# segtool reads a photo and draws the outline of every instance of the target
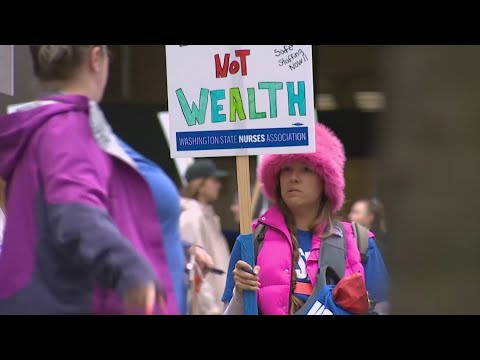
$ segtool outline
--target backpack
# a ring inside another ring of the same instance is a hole
[[[344,236],[345,232],[343,225],[340,221],[335,220],[332,227],[339,230],[340,234],[334,233],[322,240],[319,260],[319,264],[315,286],[306,302],[294,315],[305,315],[315,301],[318,295],[326,285],[336,285],[344,275],[346,258],[346,241]],[[368,243],[368,229],[356,223],[352,222],[352,226],[363,265],[368,259],[367,253]],[[254,256],[255,264],[267,230],[267,226],[259,222],[253,233]]]

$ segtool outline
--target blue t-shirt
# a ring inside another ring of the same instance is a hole
[[[126,152],[134,161],[152,191],[157,211],[161,225],[164,244],[168,265],[172,275],[172,279],[177,300],[179,306],[182,314],[185,314],[187,310],[186,298],[187,294],[184,271],[185,267],[185,254],[180,235],[179,225],[180,207],[180,197],[176,186],[167,174],[157,165],[143,156],[117,137],[119,143]]]
[[[311,283],[311,280],[308,276],[306,269],[306,264],[308,257],[310,253],[312,241],[312,233],[309,231],[301,230],[297,230],[297,238],[299,246],[299,258],[296,266],[297,282]],[[304,302],[306,302],[309,296],[304,294],[295,293],[295,296]]]

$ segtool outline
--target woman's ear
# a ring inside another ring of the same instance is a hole
[[[89,67],[92,71],[96,73],[101,71],[103,67],[103,63],[106,51],[103,46],[99,45],[96,45],[91,48],[88,54],[88,63]]]

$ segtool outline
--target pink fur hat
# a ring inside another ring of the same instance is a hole
[[[305,163],[310,166],[316,171],[323,180],[325,194],[331,203],[333,212],[340,210],[344,202],[344,190],[345,186],[344,169],[346,158],[343,144],[329,128],[322,124],[318,123],[315,126],[316,151],[313,153],[289,154],[267,155],[263,157],[258,169],[257,175],[262,185],[262,191],[269,199],[275,199],[276,188],[280,169],[289,163],[300,161]]]

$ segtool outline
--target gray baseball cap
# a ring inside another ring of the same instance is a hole
[[[222,178],[226,177],[230,174],[227,171],[218,169],[213,161],[209,159],[200,159],[195,161],[192,165],[190,165],[186,171],[185,175],[185,179],[189,182],[195,179],[202,178],[207,178],[209,177]]]

